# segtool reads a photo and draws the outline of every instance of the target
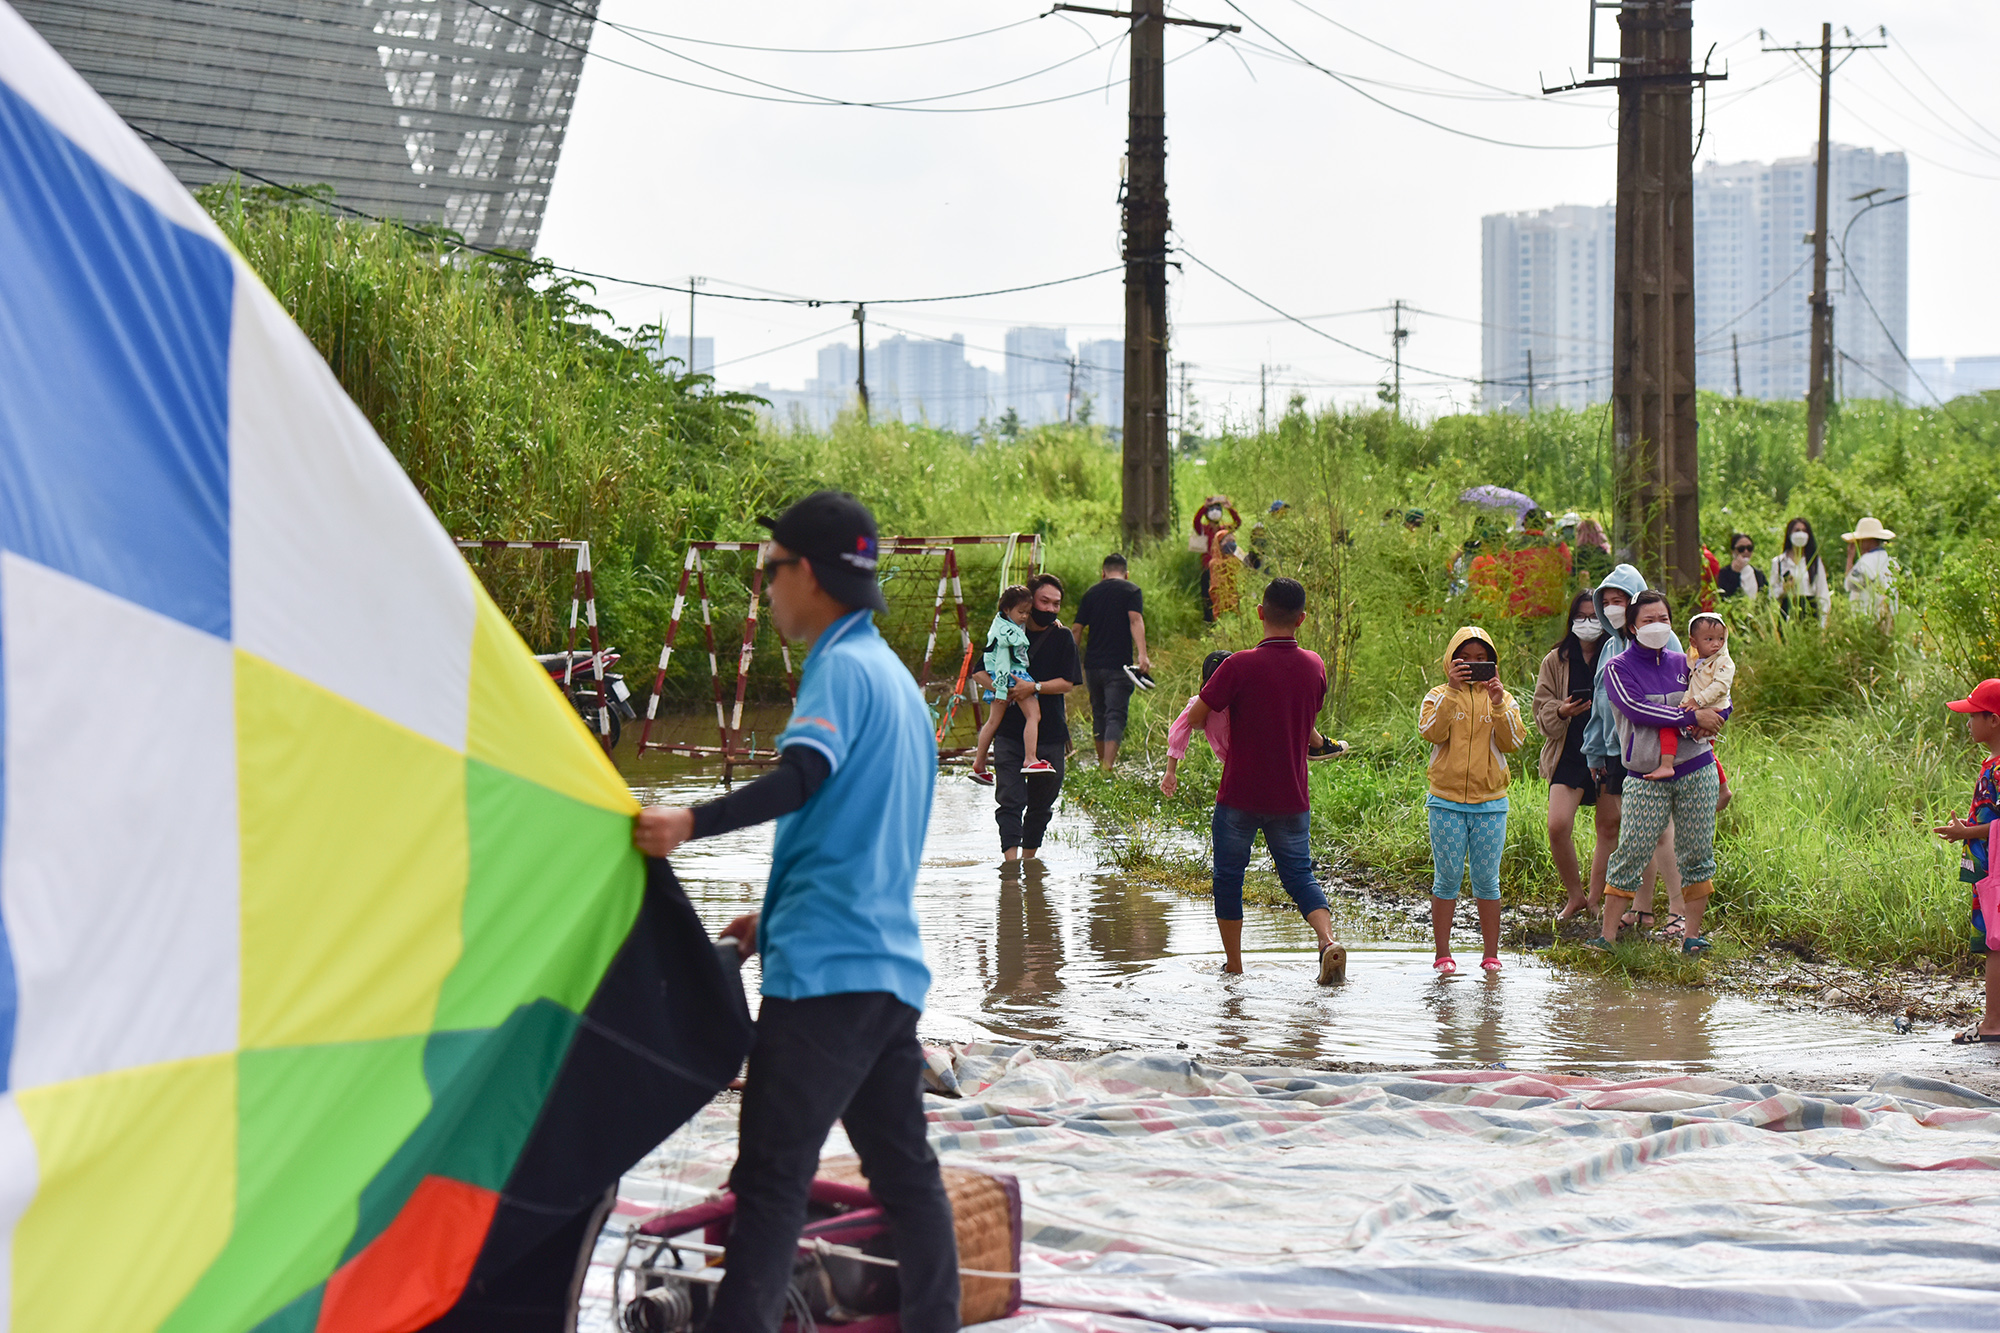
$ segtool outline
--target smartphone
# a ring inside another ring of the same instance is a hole
[[[1574,702],[1579,702],[1594,703],[1594,693],[1588,689],[1583,691],[1573,692],[1569,695],[1570,700]]]
[[[1476,661],[1468,663],[1468,678],[1473,681],[1487,681],[1495,679],[1497,675],[1497,664],[1489,661]]]

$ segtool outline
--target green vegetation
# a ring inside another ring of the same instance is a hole
[[[1851,615],[1840,593],[1827,628],[1725,605],[1732,615],[1738,715],[1720,751],[1737,798],[1719,820],[1720,887],[1711,919],[1725,938],[1747,944],[1787,938],[1859,963],[1964,958],[1966,894],[1956,877],[1957,853],[1928,830],[1964,808],[1980,758],[1942,702],[2000,668],[1993,599],[2000,590],[2000,487],[1988,465],[2000,402],[1965,400],[1946,413],[1851,403],[1834,419],[1825,463],[1803,459],[1803,405],[1702,400],[1706,544],[1724,552],[1734,530],[1755,536],[1764,569],[1786,519],[1801,514],[1812,520],[1837,590],[1844,560],[1838,535],[1871,511],[1897,532],[1904,605],[1892,634]],[[1550,511],[1597,512],[1604,411],[1523,418],[1463,416],[1418,427],[1379,413],[1291,415],[1269,435],[1226,438],[1208,449],[1196,479],[1181,471],[1183,505],[1209,490],[1231,494],[1246,511],[1282,497],[1292,508],[1267,524],[1267,568],[1305,581],[1314,612],[1301,634],[1333,667],[1336,725],[1357,753],[1312,770],[1315,843],[1417,894],[1429,886],[1423,745],[1413,731],[1417,701],[1441,676],[1437,657],[1457,624],[1482,623],[1499,641],[1503,677],[1526,703],[1540,659],[1562,633],[1561,618],[1511,618],[1477,589],[1451,597],[1449,570],[1479,517],[1455,498],[1467,486],[1493,481],[1531,493]],[[1079,798],[1114,812],[1117,826],[1203,829],[1217,772],[1197,742],[1175,798],[1163,798],[1140,771],[1075,784]],[[1502,886],[1511,901],[1562,902],[1546,834],[1546,789],[1535,773],[1538,737],[1517,756]],[[1246,606],[1171,658],[1159,692],[1144,701],[1126,748],[1137,759],[1163,760],[1166,724],[1194,687],[1202,651],[1253,644],[1257,631]],[[1141,836],[1122,853],[1170,881],[1187,870]],[[1687,970],[1661,950],[1627,951],[1632,958],[1576,960],[1594,966]],[[1416,531],[1401,522],[1410,507],[1427,514]],[[1587,811],[1576,832],[1586,855],[1591,836]]]
[[[1119,460],[1102,428],[1044,428],[979,441],[906,423],[844,421],[827,436],[779,434],[757,424],[752,401],[648,358],[649,330],[608,334],[587,288],[532,265],[466,254],[446,239],[341,221],[263,193],[216,190],[207,201],[231,239],[305,329],[449,529],[459,536],[590,539],[606,636],[643,663],[667,624],[686,540],[755,538],[754,518],[822,484],[852,488],[876,510],[884,533],[1038,532],[1075,598],[1117,539]],[[1825,461],[1805,461],[1803,406],[1702,399],[1704,539],[1719,552],[1737,529],[1756,536],[1763,568],[1788,516],[1810,518],[1837,584],[1841,532],[1868,511],[1897,531],[1905,598],[1893,635],[1837,612],[1830,627],[1739,615],[1734,635],[1739,713],[1721,750],[1738,798],[1721,819],[1717,921],[1726,938],[1792,938],[1856,961],[1962,958],[1965,906],[1952,855],[1927,829],[1964,805],[1978,760],[1941,702],[1999,668],[2000,499],[1988,440],[2000,438],[2000,395],[1935,411],[1853,402],[1833,415]],[[1126,768],[1112,781],[1080,774],[1069,790],[1129,834],[1118,855],[1158,862],[1147,827],[1203,831],[1214,768],[1198,744],[1171,801],[1152,786],[1168,722],[1193,688],[1203,652],[1255,642],[1254,602],[1261,577],[1283,572],[1307,583],[1313,608],[1302,637],[1335,668],[1328,727],[1356,744],[1353,758],[1313,768],[1315,842],[1418,893],[1428,882],[1423,765],[1413,714],[1452,627],[1476,620],[1495,634],[1505,680],[1525,695],[1559,624],[1511,617],[1478,590],[1454,595],[1450,570],[1478,516],[1455,499],[1466,486],[1493,482],[1529,492],[1551,512],[1605,513],[1611,455],[1604,410],[1400,422],[1385,412],[1309,414],[1296,404],[1271,432],[1220,435],[1176,461],[1179,525],[1210,491],[1231,494],[1247,520],[1263,519],[1264,570],[1245,577],[1244,609],[1204,627],[1195,602],[1198,562],[1179,533],[1135,555],[1162,689],[1136,700]],[[1558,901],[1532,741],[1518,762],[1503,884],[1514,900]],[[532,642],[556,643],[568,576],[562,559],[482,557],[482,574]],[[711,590],[724,643],[740,624],[743,587],[735,567],[719,560]],[[976,630],[996,594],[997,555],[970,558],[965,591]],[[670,693],[706,694],[706,657],[678,653]],[[756,688],[772,694],[777,654],[763,653]],[[1185,865],[1156,867],[1198,888]],[[1427,515],[1414,531],[1400,520],[1410,507]]]

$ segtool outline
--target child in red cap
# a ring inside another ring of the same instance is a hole
[[[1960,873],[1961,881],[1975,885],[1989,874],[1989,834],[1993,823],[2000,818],[2000,679],[1984,679],[1965,699],[1948,703],[1947,708],[1966,715],[1971,740],[1987,749],[1990,757],[1981,767],[1967,819],[1954,819],[1935,831],[1940,837],[1965,844]],[[1981,1022],[1953,1037],[1954,1044],[2000,1043],[2000,955],[1988,947],[1988,923],[1976,897],[1971,918],[1971,949],[1984,956],[1985,1012]]]

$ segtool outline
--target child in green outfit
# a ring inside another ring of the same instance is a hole
[[[1966,699],[1947,703],[1949,710],[1965,714],[1972,741],[1986,748],[1990,756],[1980,770],[1968,816],[1933,830],[1942,838],[1964,844],[1960,880],[1975,885],[1989,873],[1988,855],[1991,827],[2000,817],[2000,679],[1987,679],[1974,688]],[[1988,923],[1975,896],[1970,923],[1972,952],[1984,955],[1985,1011],[1981,1022],[1953,1037],[1953,1044],[2000,1043],[2000,954],[1988,947]]]

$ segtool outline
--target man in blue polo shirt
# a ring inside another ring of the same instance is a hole
[[[824,490],[798,502],[774,523],[767,565],[773,622],[787,638],[810,644],[790,723],[777,740],[781,760],[774,771],[714,802],[693,808],[649,807],[635,821],[634,844],[650,856],[666,856],[682,842],[777,818],[773,863],[761,911],[741,917],[724,929],[745,956],[762,948],[762,998],[739,1123],[739,1155],[729,1181],[738,1206],[708,1333],[771,1333],[779,1327],[819,1152],[835,1120],[843,1123],[870,1185],[897,1229],[902,1328],[908,1333],[954,1333],[960,1300],[953,1216],[927,1136],[920,1087],[923,1054],[915,1029],[930,981],[914,906],[914,890],[938,769],[929,711],[909,671],[877,633],[871,615],[885,608],[875,573],[878,534],[871,513],[851,495]]]

